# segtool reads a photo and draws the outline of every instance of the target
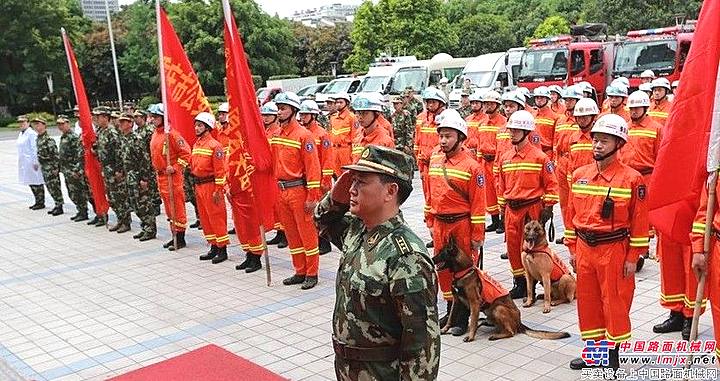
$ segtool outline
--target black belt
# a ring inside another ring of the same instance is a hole
[[[482,154],[480,155],[484,158],[483,159],[489,162],[494,161],[495,159],[495,155],[487,154]]]
[[[333,346],[335,354],[342,359],[349,360],[369,362],[391,362],[399,359],[399,345],[392,346],[372,347],[364,348],[351,346],[340,342],[333,337]]]
[[[204,177],[194,177],[193,179],[193,183],[196,185],[213,182],[215,181],[215,177],[213,176],[206,176]]]
[[[516,210],[536,203],[541,201],[540,197],[531,199],[522,200],[524,199],[516,200],[507,200],[507,204],[511,209]]]
[[[281,190],[285,190],[296,187],[306,185],[305,179],[298,179],[294,180],[278,180],[278,184]]]
[[[629,236],[629,229],[621,229],[612,232],[606,233],[602,233],[590,231],[576,231],[577,236],[585,242],[592,247],[596,246],[600,244],[604,244],[616,242],[623,240]]]
[[[652,168],[649,168],[641,170],[638,172],[643,175],[648,175],[652,174],[654,169]]]
[[[470,213],[459,213],[455,214],[436,214],[435,217],[438,220],[445,223],[454,223],[461,220],[466,219],[470,217]]]

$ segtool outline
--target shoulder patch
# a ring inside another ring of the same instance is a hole
[[[549,173],[553,173],[555,168],[554,162],[550,161],[546,163],[546,168],[548,172]]]
[[[224,151],[221,149],[217,149],[215,153],[216,158],[221,159],[222,159],[224,155]]]
[[[185,143],[184,139],[182,137],[178,137],[177,142],[178,146],[183,147]]]
[[[532,143],[538,144],[539,142],[540,144],[540,136],[536,134],[537,135],[533,135],[531,139]]]
[[[413,250],[410,245],[408,241],[405,238],[405,237],[399,234],[393,234],[392,237],[392,241],[395,246],[398,253],[403,254],[407,254],[413,252]]]
[[[322,140],[322,144],[323,148],[329,148],[331,144],[330,140],[326,138]]]
[[[637,188],[637,195],[638,199],[643,200],[645,199],[647,191],[646,185],[639,185]]]
[[[476,178],[477,185],[480,187],[484,187],[485,182],[484,175],[480,174],[478,174]]]
[[[314,148],[314,144],[311,142],[307,142],[305,145],[305,150],[308,152],[313,152]]]

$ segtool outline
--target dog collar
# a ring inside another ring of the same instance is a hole
[[[460,279],[466,276],[470,273],[476,268],[472,267],[468,267],[468,268],[459,272],[455,273],[453,273],[453,278],[456,279]]]

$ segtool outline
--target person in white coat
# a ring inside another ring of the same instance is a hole
[[[18,152],[18,179],[20,184],[29,185],[35,199],[35,203],[28,208],[34,210],[45,209],[44,181],[37,155],[37,133],[32,129],[26,116],[21,116],[17,118],[20,125],[20,133],[17,139],[16,144]]]

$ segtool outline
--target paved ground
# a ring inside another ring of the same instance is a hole
[[[281,285],[279,281],[293,272],[287,250],[270,249],[274,285],[266,287],[264,271],[248,275],[234,270],[240,251],[236,244],[230,248],[231,260],[218,266],[199,262],[197,256],[207,250],[198,230],[189,233],[189,248],[173,254],[159,247],[170,236],[163,223],[159,239],[141,243],[129,237],[134,233],[118,234],[69,220],[75,209],[66,201],[66,215],[51,217],[44,212],[27,210],[32,198],[28,188],[16,184],[16,158],[14,140],[0,139],[0,162],[6,163],[0,174],[0,380],[13,380],[13,369],[30,380],[70,380],[103,379],[167,359],[212,342],[294,380],[334,379],[332,348],[329,344],[334,293],[334,277],[339,255],[336,251],[321,258],[320,285],[309,292]],[[570,331],[572,338],[555,341],[540,341],[523,335],[495,342],[487,342],[488,332],[481,329],[477,341],[465,344],[460,338],[443,336],[440,380],[580,380],[580,373],[569,370],[566,364],[582,350],[576,322],[575,303],[558,306],[549,314],[542,314],[539,306],[522,310],[523,320],[529,327]],[[651,261],[637,278],[637,289],[631,315],[636,339],[678,339],[679,335],[656,336],[650,328],[667,314],[658,304],[659,284],[657,264]],[[502,235],[490,234],[486,242],[486,270],[507,286],[511,284],[509,264],[498,257],[504,250]],[[419,234],[429,239],[422,222],[421,192],[415,191],[403,209],[406,217]],[[708,314],[701,319],[701,339],[712,339]],[[554,247],[567,259],[564,248]],[[139,230],[135,220],[133,230]]]

